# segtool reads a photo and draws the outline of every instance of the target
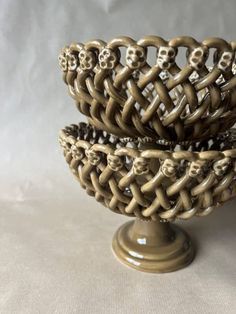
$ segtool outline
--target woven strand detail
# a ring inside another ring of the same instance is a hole
[[[88,117],[88,121],[97,128],[120,137],[156,137],[170,141],[200,140],[214,136],[219,132],[231,128],[236,120],[236,93],[235,58],[236,42],[230,42],[217,38],[210,38],[199,42],[190,37],[178,37],[168,41],[156,36],[147,36],[137,41],[127,37],[116,38],[107,43],[100,40],[96,40],[85,43],[72,44],[64,48],[59,57],[59,62],[63,72],[63,78],[68,87],[70,95],[75,99],[78,110]]]
[[[200,143],[194,147],[199,151],[183,150],[175,150],[171,151],[159,149],[139,149],[135,144],[131,147],[125,143],[119,142],[118,138],[101,131],[97,131],[91,126],[83,123],[67,127],[60,132],[60,143],[63,149],[65,158],[71,170],[87,193],[116,213],[137,217],[148,220],[155,220],[160,219],[172,222],[175,218],[188,219],[194,216],[206,216],[216,207],[233,197],[236,193],[236,148],[234,148],[236,130],[232,130],[228,133],[219,137],[226,139],[222,145],[218,142]]]

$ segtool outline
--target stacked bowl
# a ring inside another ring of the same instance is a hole
[[[233,127],[236,120],[236,71],[235,58],[236,42],[230,42],[217,38],[209,38],[199,42],[190,37],[178,37],[168,41],[156,36],[146,36],[138,41],[125,37],[116,38],[107,43],[101,40],[93,40],[83,44],[74,43],[64,48],[59,57],[59,63],[63,73],[63,80],[67,84],[69,93],[75,101],[78,110],[88,118],[88,124],[82,123],[64,128],[60,133],[60,142],[67,162],[71,170],[87,193],[114,212],[137,218],[119,228],[113,239],[113,251],[120,261],[136,269],[149,272],[168,272],[183,268],[193,260],[194,250],[188,235],[172,223],[176,218],[188,219],[194,216],[204,216],[212,212],[214,208],[222,204],[236,195],[236,133]]]

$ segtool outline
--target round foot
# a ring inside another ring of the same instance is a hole
[[[116,257],[123,263],[138,270],[146,272],[159,273],[171,272],[185,267],[192,262],[194,255],[194,251],[189,236],[177,226],[167,223],[163,223],[159,221],[144,221],[137,219],[135,221],[129,222],[121,226],[117,231],[114,236],[112,244],[113,251]]]

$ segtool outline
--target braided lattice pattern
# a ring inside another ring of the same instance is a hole
[[[82,122],[79,126],[73,125],[62,130],[60,134],[60,141],[67,162],[71,170],[87,193],[116,213],[152,220],[160,219],[167,220],[172,220],[176,218],[188,219],[195,215],[202,216],[209,214],[214,208],[234,196],[236,192],[235,176],[236,164],[235,131],[221,136],[224,141],[207,141],[190,145],[187,150],[177,146],[171,150],[160,145],[153,149],[133,143],[123,143],[117,138],[102,131],[97,131]]]
[[[157,36],[148,36],[136,41],[127,37],[116,38],[107,43],[100,40],[91,41],[84,44],[73,44],[63,49],[59,57],[60,65],[63,71],[63,78],[68,86],[70,95],[75,99],[78,109],[89,118],[89,122],[97,128],[122,137],[142,137],[146,136],[178,141],[208,138],[231,127],[236,119],[236,95],[235,56],[236,42],[229,43],[222,39],[216,38],[210,38],[200,42],[190,37],[180,37],[167,41]]]

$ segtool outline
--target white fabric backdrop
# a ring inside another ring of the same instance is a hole
[[[119,35],[128,35],[138,39],[147,34],[154,34],[169,38],[179,35],[191,35],[201,40],[209,36],[219,36],[229,40],[235,39],[235,22],[236,4],[235,0],[222,1],[218,0],[156,0],[151,1],[131,0],[70,0],[64,1],[28,0],[0,0],[0,48],[1,54],[0,71],[1,75],[0,88],[1,109],[0,114],[0,176],[0,313],[171,313],[236,313],[235,218],[235,201],[231,202],[207,218],[197,219],[184,223],[184,228],[191,233],[199,248],[197,257],[192,265],[184,270],[168,275],[150,275],[132,271],[116,262],[110,251],[111,237],[116,228],[127,219],[109,212],[87,196],[71,175],[64,161],[57,140],[59,129],[68,124],[84,120],[67,94],[57,63],[57,56],[62,46],[73,41],[84,41],[94,38],[110,39]]]

